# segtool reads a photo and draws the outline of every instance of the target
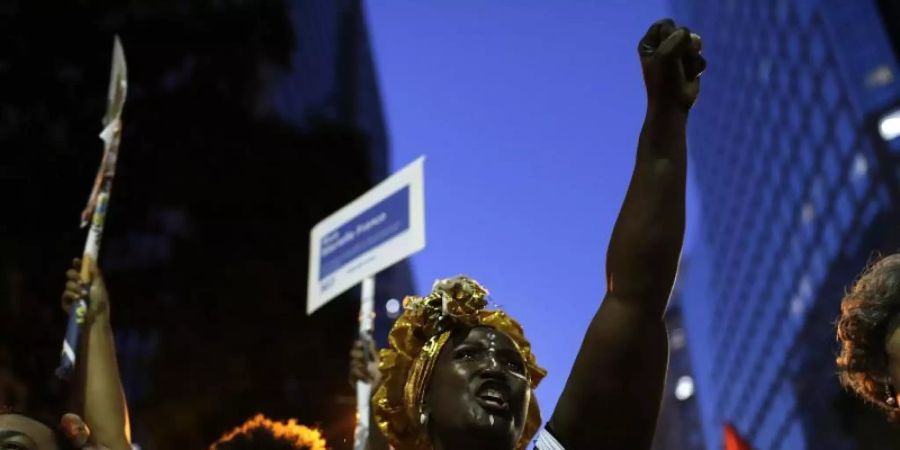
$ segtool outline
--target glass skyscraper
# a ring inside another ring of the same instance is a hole
[[[657,425],[652,450],[702,450],[706,448],[702,437],[699,410],[696,393],[696,384],[690,358],[691,345],[688,345],[683,316],[681,285],[677,284],[674,289],[666,315],[666,325],[669,332],[669,363],[661,410],[661,419]],[[680,272],[685,274],[689,262],[687,258],[681,264]]]
[[[871,0],[671,0],[674,18],[702,35],[709,65],[689,129],[691,174],[697,184],[701,211],[689,270],[682,271],[679,292],[706,448],[723,448],[722,427],[729,422],[758,450],[890,448],[884,444],[865,442],[865,436],[883,423],[842,392],[835,375],[834,321],[843,290],[876,250],[888,252],[897,250],[897,162],[890,120],[883,120],[900,101],[897,58],[878,3]]]

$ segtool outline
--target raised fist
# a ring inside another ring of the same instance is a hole
[[[693,104],[699,94],[700,84],[700,75],[706,67],[705,59],[701,56],[702,42],[699,36],[690,32],[686,27],[679,27],[670,18],[653,23],[639,44],[639,50],[648,98],[648,103],[652,108],[666,109],[674,107],[687,111]]]
[[[86,323],[91,323],[98,318],[108,320],[109,316],[109,298],[102,275],[96,264],[92,264],[90,271],[91,282],[88,289],[83,286],[80,278],[81,260],[77,258],[72,261],[72,266],[66,273],[67,282],[62,297],[62,307],[68,314],[77,301],[83,299],[88,305],[87,311],[75,311],[79,314],[85,314]]]

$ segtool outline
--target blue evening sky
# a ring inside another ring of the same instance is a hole
[[[426,248],[413,258],[413,269],[420,294],[428,291],[434,278],[466,273],[489,287],[494,300],[522,322],[540,361],[551,372],[537,394],[546,419],[556,403],[586,328],[604,294],[604,258],[608,239],[628,183],[646,100],[635,46],[651,22],[668,15],[664,0],[456,0],[368,0],[366,7],[391,144],[393,171],[426,154]]]

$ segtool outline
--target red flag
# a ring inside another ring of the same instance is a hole
[[[725,450],[753,450],[748,442],[743,439],[733,425],[727,422],[724,426],[724,430]]]

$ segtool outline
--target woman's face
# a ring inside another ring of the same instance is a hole
[[[481,446],[497,448],[513,448],[521,435],[529,404],[531,391],[524,361],[512,340],[504,334],[488,327],[478,327],[465,331],[454,333],[443,348],[434,367],[425,401],[425,411],[429,413],[429,431],[449,448],[464,446],[466,441],[476,442]],[[460,445],[450,444],[455,441]]]
[[[57,450],[57,447],[53,431],[42,423],[21,415],[15,414],[2,414],[0,417],[0,450]]]

